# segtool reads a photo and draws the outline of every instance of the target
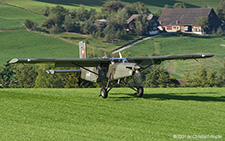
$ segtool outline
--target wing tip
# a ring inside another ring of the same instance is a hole
[[[213,57],[215,55],[213,54],[202,54],[202,58]]]
[[[10,64],[17,63],[19,59],[18,58],[14,58],[9,61],[7,62]]]

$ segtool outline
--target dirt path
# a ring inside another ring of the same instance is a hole
[[[121,48],[116,49],[111,53],[113,54],[117,53],[131,47],[139,43],[149,39],[153,37],[156,37],[160,35],[154,35],[156,36],[147,37],[137,41],[128,45]]]
[[[171,74],[173,74],[173,64],[172,60],[169,60],[169,68],[168,66],[167,71]]]

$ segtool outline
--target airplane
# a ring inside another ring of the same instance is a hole
[[[103,58],[86,58],[86,45],[82,40],[79,44],[79,52],[80,58],[57,59],[55,58],[20,58],[22,59],[15,58],[9,61],[10,64],[17,63],[32,63],[30,64],[39,63],[54,63],[56,67],[78,67],[81,69],[59,70],[46,70],[46,72],[50,74],[59,73],[77,72],[81,72],[80,78],[88,81],[95,82],[102,82],[102,87],[100,91],[100,96],[104,99],[108,97],[108,92],[120,82],[132,89],[136,92],[137,97],[142,97],[144,92],[143,87],[139,86],[134,87],[124,81],[120,81],[126,78],[130,78],[137,74],[153,65],[158,65],[162,62],[168,60],[175,60],[179,59],[179,60],[207,58],[215,56],[212,54],[200,54],[178,55],[156,56],[135,57],[123,58],[120,52],[119,55],[121,56],[118,58],[108,58],[106,54]]]

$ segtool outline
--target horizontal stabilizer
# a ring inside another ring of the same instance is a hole
[[[61,73],[65,73],[76,72],[81,72],[81,69],[74,69],[72,70],[47,70],[45,71],[49,74]]]

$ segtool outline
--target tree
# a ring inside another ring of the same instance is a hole
[[[119,1],[108,1],[110,2],[105,2],[104,6],[103,4],[101,9],[102,13],[108,14],[112,14],[115,13],[119,10],[124,8],[126,6]]]
[[[80,5],[80,6],[76,14],[76,18],[81,21],[84,21],[90,18],[90,16],[88,12],[89,11],[85,9],[84,5]]]
[[[32,21],[27,19],[26,21],[25,19],[25,24],[26,28],[31,29],[29,30],[34,30],[37,26],[37,24],[33,22]]]
[[[145,78],[144,85],[146,87],[150,87],[154,88],[159,87],[174,87],[180,83],[176,80],[177,79],[171,77],[168,72],[161,68],[159,67],[161,66],[155,66],[151,67],[147,73]]]
[[[74,25],[72,20],[71,15],[66,15],[64,23],[64,29],[68,32],[69,31],[73,31]]]
[[[63,30],[57,25],[53,26],[51,26],[53,27],[49,30],[50,34],[57,34],[61,31]]]
[[[76,9],[75,9],[71,11],[70,14],[71,18],[74,19],[76,18],[77,14],[77,13]]]
[[[73,20],[71,15],[67,15],[65,18],[64,25],[64,29],[68,32],[69,31],[76,32],[80,32],[80,24],[77,22],[76,22]]]
[[[218,73],[218,85],[221,87],[225,87],[225,61],[222,67],[221,67]]]
[[[70,73],[66,76],[65,81],[65,88],[78,88],[79,87],[79,83],[78,85],[79,81],[79,76],[78,75],[80,74],[76,73]]]
[[[122,27],[112,18],[108,20],[106,28],[104,30],[105,37],[107,42],[113,42],[114,40],[115,38],[116,40],[116,35],[117,31],[122,29]]]
[[[154,12],[154,16],[158,17],[156,18],[158,19],[162,13],[162,10],[158,9],[157,10],[155,14]]]
[[[51,17],[46,17],[42,25],[42,27],[46,27],[48,29],[53,28],[51,27],[55,26],[55,23],[53,18]]]
[[[34,65],[27,65],[17,64],[15,65],[14,65],[13,69],[15,73],[17,82],[17,86],[15,87],[24,88],[33,88],[35,86],[35,82],[37,75],[36,69]]]
[[[174,8],[186,8],[186,5],[183,3],[175,3],[173,7]]]
[[[216,72],[214,71],[209,71],[205,68],[201,66],[195,71],[193,76],[189,76],[191,75],[189,73],[185,73],[185,74],[183,79],[186,83],[182,85],[184,86],[187,87],[212,87],[217,86],[217,79]]]
[[[118,11],[115,18],[117,19],[115,19],[116,21],[121,27],[126,28],[127,23],[127,19],[129,18],[127,9],[124,8],[124,9]]]
[[[147,7],[146,7],[144,3],[140,2],[136,2],[131,5],[128,5],[126,8],[129,17],[130,16],[133,14],[147,14],[147,15],[151,13]]]
[[[61,28],[62,25],[65,19],[65,16],[69,14],[69,11],[63,7],[61,6],[58,6],[51,8],[50,12],[47,18],[45,18],[44,23],[43,22],[42,26],[48,28],[48,29],[52,28],[52,27],[57,25],[57,27]]]
[[[95,24],[95,23],[94,19],[91,18],[85,22],[84,23],[83,27],[82,28],[82,32],[86,34],[92,34],[98,30],[98,28]]]
[[[37,77],[35,81],[35,88],[63,88],[64,86],[63,77],[64,79],[63,75],[65,74],[55,74],[53,75],[47,74],[45,70],[49,70],[49,69],[53,68],[53,65],[45,64],[40,64],[40,65],[37,69],[37,73],[38,73]]]
[[[220,4],[219,5],[216,10],[216,12],[218,16],[220,19],[220,20],[225,21],[225,0],[221,0]]]
[[[197,18],[196,26],[197,24],[197,26],[201,26],[204,31],[205,31],[209,30],[210,26],[209,18],[204,16],[202,17]]]
[[[91,17],[95,17],[95,16],[97,13],[95,9],[91,8],[88,12],[89,19]]]
[[[47,6],[42,10],[44,11],[42,11],[44,16],[49,16],[50,12],[50,8]]]
[[[141,15],[137,17],[135,23],[135,31],[137,35],[141,35],[145,34],[148,28],[148,24],[149,26],[147,19],[147,15]]]
[[[163,6],[165,7],[163,8],[173,8],[169,5],[167,4]]]
[[[16,81],[16,77],[15,73],[12,68],[12,65],[7,64],[5,65],[4,66],[4,67],[0,69],[0,75],[3,86],[3,87],[7,88],[11,87],[15,87],[14,85]]]

